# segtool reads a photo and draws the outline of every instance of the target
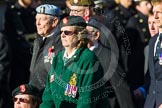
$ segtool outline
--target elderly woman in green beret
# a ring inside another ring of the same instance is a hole
[[[66,49],[60,52],[59,52],[57,56],[53,59],[53,61],[51,69],[48,74],[47,80],[46,87],[43,94],[42,101],[40,108],[100,108],[109,108],[109,103],[107,99],[108,94],[105,90],[103,76],[103,70],[100,64],[100,63],[94,53],[90,51],[87,47],[87,43],[90,41],[87,38],[88,33],[86,29],[86,23],[84,19],[82,17],[78,16],[70,16],[64,18],[61,23],[61,35],[62,45]]]

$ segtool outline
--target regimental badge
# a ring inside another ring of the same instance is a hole
[[[26,86],[24,85],[20,85],[20,92],[24,93],[25,91],[26,93]]]
[[[68,95],[70,97],[75,98],[77,93],[78,87],[77,89],[76,82],[77,84],[76,77],[77,79],[75,72],[71,77],[69,83],[68,85],[67,83],[65,90],[64,95]]]
[[[79,1],[80,0],[74,0],[74,2],[76,5]]]
[[[75,72],[71,77],[69,83],[71,85],[76,85],[76,77],[77,79]]]
[[[51,75],[50,78],[50,83],[54,81],[54,75]]]
[[[55,57],[54,46],[53,46],[49,48],[48,51],[48,55],[46,56],[44,56],[44,61],[45,63],[50,62],[52,65],[53,57]]]

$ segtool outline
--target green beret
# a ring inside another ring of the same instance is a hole
[[[94,1],[92,0],[70,0],[70,4],[73,6],[95,6]]]
[[[22,85],[21,85],[16,88],[12,91],[12,95],[13,97],[19,94],[25,94],[32,95],[37,97],[41,97],[41,94],[39,90],[35,87],[29,84],[24,84]]]
[[[87,25],[85,21],[82,17],[78,16],[69,16],[64,18],[63,18],[61,22],[61,27],[68,26],[77,26],[86,27]]]

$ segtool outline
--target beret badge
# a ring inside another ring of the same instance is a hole
[[[45,13],[45,8],[46,7],[42,6],[40,8],[40,13]]]
[[[76,5],[79,1],[80,0],[74,0],[74,2]]]
[[[24,93],[25,91],[26,93],[26,86],[25,85],[21,85],[20,88],[20,92]]]

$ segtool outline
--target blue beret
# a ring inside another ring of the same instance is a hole
[[[42,5],[41,5],[36,8],[36,12],[41,14],[45,14],[59,17],[61,15],[61,11],[60,8],[54,5],[46,4]]]
[[[39,90],[35,87],[29,84],[23,84],[19,86],[12,91],[12,95],[13,97],[19,94],[26,94],[35,96],[40,97],[41,97],[41,94]]]

